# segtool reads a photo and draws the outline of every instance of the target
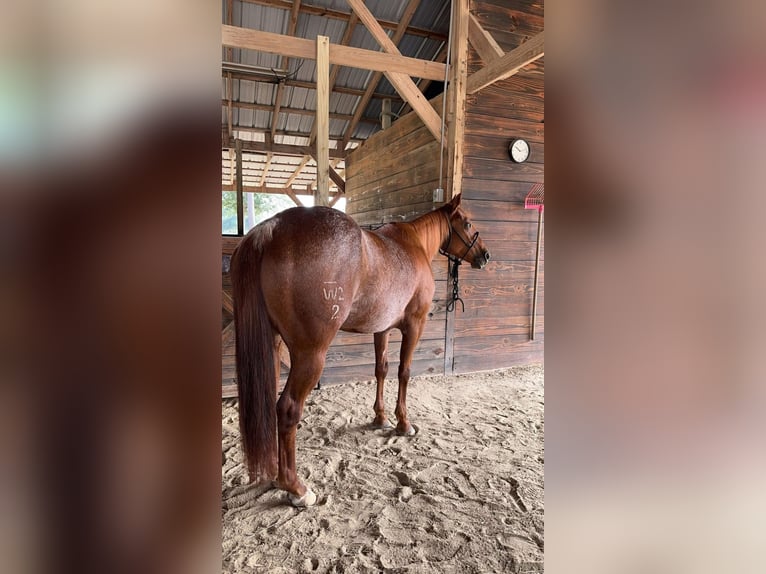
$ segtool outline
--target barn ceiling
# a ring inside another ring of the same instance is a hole
[[[222,182],[224,190],[233,188],[235,174],[233,144],[234,139],[292,146],[312,146],[314,135],[316,62],[308,59],[292,58],[244,49],[222,48]],[[314,40],[318,35],[329,36],[330,42],[380,52],[380,47],[344,0],[222,0],[222,23],[231,25]],[[331,68],[330,135],[331,166],[342,175],[345,165],[339,154],[357,146],[380,129],[382,103],[385,98],[391,99],[394,118],[409,110],[386,78],[371,71],[340,66]],[[366,0],[365,4],[396,44],[402,55],[427,60],[445,61],[451,2],[446,0]],[[309,155],[244,151],[243,156],[243,186],[275,191],[291,186],[297,192],[311,188],[316,182],[315,160]],[[421,91],[437,89],[438,83],[413,77]],[[406,28],[401,21],[411,3],[416,7]]]

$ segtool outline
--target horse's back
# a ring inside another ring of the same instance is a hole
[[[305,208],[296,207],[280,213],[255,227],[242,242],[248,246],[261,252],[261,282],[272,322],[288,344],[297,339],[320,339],[329,341],[348,315],[360,281],[360,272],[365,267],[360,228],[349,216],[335,209],[323,207]]]

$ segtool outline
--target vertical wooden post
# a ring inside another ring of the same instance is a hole
[[[531,325],[531,331],[530,336],[531,340],[535,340],[536,330],[536,320],[537,308],[538,290],[539,268],[541,248],[543,217],[543,209],[542,206],[538,209],[538,227],[536,253],[534,279],[532,316]]]
[[[381,124],[381,128],[384,130],[391,127],[391,119],[392,115],[391,110],[391,98],[384,98],[382,101]]]
[[[317,60],[316,64],[317,80],[317,111],[316,115],[317,133],[317,192],[315,196],[315,204],[325,206],[329,205],[329,80],[329,38],[325,36],[317,36]]]
[[[461,192],[462,188],[463,153],[463,144],[465,128],[465,102],[467,75],[469,12],[469,0],[452,0],[453,20],[448,110],[449,129],[448,134],[448,155],[449,159],[448,184],[449,193],[447,200]]]
[[[447,190],[445,201],[449,200],[462,191],[463,145],[465,122],[465,104],[468,48],[469,0],[452,0],[453,20],[452,27],[450,73],[448,91],[443,97],[447,97],[447,110],[448,130],[446,151],[447,157]],[[445,324],[445,344],[444,371],[446,375],[454,374],[454,352],[455,328],[457,309],[457,305],[453,313],[447,313]],[[451,296],[452,282],[448,279],[447,290],[447,297]]]
[[[243,187],[242,160],[242,145],[241,141],[238,137],[235,141],[236,163],[236,197],[237,219],[237,234],[241,236],[244,235],[244,222]]]

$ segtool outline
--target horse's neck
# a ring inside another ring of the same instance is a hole
[[[414,220],[410,224],[418,237],[429,259],[433,259],[446,238],[449,230],[444,215],[439,209],[426,214]]]

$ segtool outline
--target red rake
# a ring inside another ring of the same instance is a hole
[[[544,184],[535,184],[528,193],[525,199],[524,205],[525,209],[538,209],[538,228],[534,280],[533,299],[531,329],[530,338],[535,340],[535,334],[537,303],[539,268],[540,255],[541,251],[542,227],[542,219],[544,207]]]

